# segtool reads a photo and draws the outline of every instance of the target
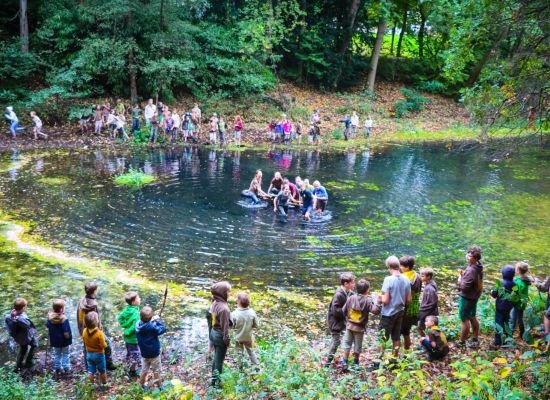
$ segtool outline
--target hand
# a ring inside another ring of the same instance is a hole
[[[154,315],[152,318],[152,321],[154,321],[160,318],[158,315]]]
[[[464,270],[462,269],[457,270],[459,271],[459,275],[462,276],[464,272]]]

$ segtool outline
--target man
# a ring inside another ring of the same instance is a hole
[[[461,320],[461,326],[459,346],[464,346],[467,338],[470,334],[470,327],[472,332],[472,337],[468,342],[469,347],[479,347],[479,323],[476,316],[477,307],[477,303],[481,295],[483,286],[483,265],[480,263],[482,251],[480,247],[474,245],[468,249],[466,256],[468,267],[464,270],[459,270],[458,286],[459,290],[459,316]]]
[[[313,189],[312,193],[314,197],[314,204],[313,209],[320,214],[325,211],[326,206],[328,201],[328,194],[325,188],[321,185],[319,181],[315,180],[313,184]]]
[[[400,269],[400,263],[398,257],[391,256],[386,259],[385,263],[391,276],[384,278],[382,289],[382,293],[379,297],[379,301],[382,303],[381,318],[379,327],[384,343],[391,337],[394,354],[397,358],[399,352],[401,329],[402,322],[406,305],[412,300],[410,281],[401,274]]]
[[[147,127],[151,124],[151,120],[153,117],[156,111],[157,111],[155,106],[153,103],[153,99],[148,99],[148,103],[145,107],[144,112],[144,116]]]
[[[328,356],[325,367],[329,367],[334,359],[334,356],[341,343],[342,335],[346,328],[346,321],[343,309],[350,295],[353,294],[353,289],[355,284],[354,277],[351,273],[344,273],[340,275],[340,281],[341,285],[334,294],[328,309],[327,318],[327,325],[332,337],[332,339]]]
[[[196,127],[197,133],[200,129],[202,113],[200,108],[199,108],[197,103],[195,103],[193,108],[191,111],[191,115],[193,123]]]

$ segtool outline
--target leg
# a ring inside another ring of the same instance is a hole
[[[57,347],[51,347],[52,357],[54,364],[55,372],[57,373],[61,370],[62,366],[62,350],[64,349]]]
[[[34,364],[34,355],[36,351],[38,344],[36,338],[33,338],[30,343],[29,346],[29,350],[26,359],[25,364],[25,368],[31,368]]]
[[[351,330],[346,330],[344,336],[343,345],[344,353],[343,360],[345,365],[344,368],[347,368],[347,366],[352,345],[354,341],[354,334]]]
[[[107,346],[105,349],[105,357],[107,369],[112,370],[116,369],[116,365],[113,363],[112,352],[112,346],[110,340],[106,336],[105,340],[107,344]]]
[[[332,332],[332,338],[329,352],[327,360],[325,366],[330,366],[331,365],[334,358],[334,356],[339,347],[341,343],[342,337],[342,332]]]
[[[468,320],[461,322],[460,339],[461,342],[465,342],[467,339],[469,335],[470,331],[470,321]]]
[[[247,352],[252,363],[253,364],[257,366],[259,365],[259,362],[256,356],[255,352],[253,348],[253,344],[251,343],[249,344],[247,344],[244,346]]]
[[[221,373],[222,373],[225,356],[227,351],[227,347],[223,340],[222,333],[214,329],[212,329],[211,333],[214,344],[214,358],[212,368],[212,375],[211,384],[215,387],[219,382]]]
[[[29,345],[19,345],[19,350],[16,363],[16,368],[19,369],[23,368],[24,364],[25,355],[26,355],[29,348]]]
[[[495,327],[494,325],[495,331],[494,342],[493,342],[495,346],[501,346],[502,344],[502,335],[504,332],[504,317],[503,313],[498,311],[495,311]]]
[[[69,372],[71,368],[70,367],[70,346],[65,346],[67,347],[62,348],[61,366],[65,373]]]
[[[471,319],[472,335],[473,339],[476,340],[477,340],[479,336],[480,326],[476,316],[475,316]]]

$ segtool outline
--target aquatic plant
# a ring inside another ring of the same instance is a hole
[[[122,185],[130,186],[135,187],[140,187],[148,184],[154,181],[155,179],[154,175],[147,174],[141,170],[135,170],[130,167],[127,173],[122,174],[115,177],[115,183]]]
[[[43,184],[55,186],[64,185],[71,183],[71,179],[64,177],[41,177],[38,181]]]

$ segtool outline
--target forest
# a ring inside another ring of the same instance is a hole
[[[378,1],[344,0],[321,1],[309,0],[114,0],[107,2],[97,0],[6,0],[0,12],[0,49],[0,103],[35,108],[51,122],[64,122],[70,115],[71,107],[83,99],[117,95],[133,101],[159,97],[168,103],[188,94],[201,101],[210,98],[245,99],[248,104],[265,101],[264,94],[283,80],[325,91],[343,91],[362,84],[371,95],[380,80],[401,82],[422,91],[447,95],[465,104],[473,120],[480,125],[508,125],[529,119],[531,125],[544,126],[548,116],[548,67],[550,6],[543,0],[384,0]]]

